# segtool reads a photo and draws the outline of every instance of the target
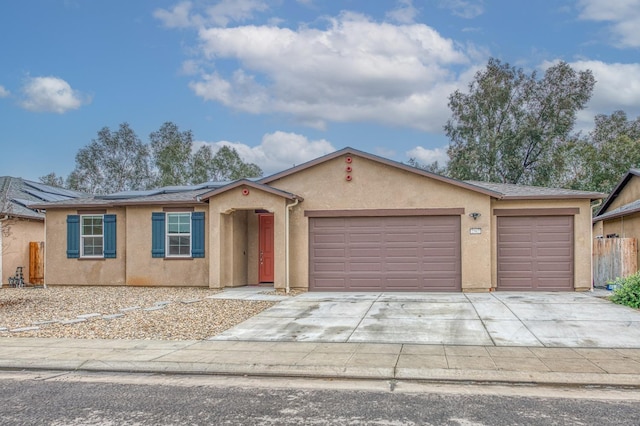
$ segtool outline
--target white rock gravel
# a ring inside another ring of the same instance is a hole
[[[216,335],[274,305],[272,301],[209,299],[205,297],[215,294],[217,290],[193,288],[91,287],[51,286],[47,288],[9,288],[0,290],[0,337],[20,337],[128,339],[181,340],[202,340]],[[100,314],[86,318],[83,322],[71,322],[90,313]],[[151,311],[145,309],[159,306],[164,308]],[[34,324],[40,324],[40,329],[33,329]],[[26,329],[16,333],[15,329]],[[124,314],[121,318],[114,314]],[[195,302],[181,303],[186,300]]]

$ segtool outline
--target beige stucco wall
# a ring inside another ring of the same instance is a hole
[[[153,258],[151,254],[152,248],[152,212],[163,212],[163,206],[127,206],[126,211],[126,285],[135,286],[174,286],[207,287],[209,283],[209,249],[207,239],[207,235],[210,229],[207,206],[203,205],[195,207],[196,212],[205,211],[205,258],[186,259],[174,258]]]
[[[622,190],[609,206],[607,212],[613,210],[619,207],[640,199],[640,177],[633,175],[631,178],[623,188]]]
[[[544,209],[553,208],[579,208],[580,213],[574,216],[574,288],[578,291],[591,290],[592,276],[591,262],[592,236],[591,237],[592,228],[590,200],[515,200],[511,201],[495,200],[493,203],[493,209],[527,209],[540,208]],[[492,242],[491,246],[492,256],[495,260],[492,265],[492,280],[494,287],[497,285],[497,216],[492,215],[491,219],[492,235]]]
[[[352,181],[346,181],[346,155],[328,161],[270,183],[274,187],[302,196],[305,200],[294,208],[291,215],[291,288],[308,289],[309,263],[308,219],[304,214],[304,210],[379,209],[454,208],[464,208],[466,213],[461,216],[462,287],[464,291],[488,291],[491,286],[491,268],[490,197],[485,195],[357,156],[352,156]],[[470,228],[480,228],[483,232],[478,235],[470,235]],[[472,211],[482,215],[475,221],[469,216]]]
[[[66,254],[67,248],[67,215],[79,214],[76,209],[48,209],[46,216],[45,265],[45,284],[50,285],[125,285],[125,255],[126,251],[125,244],[126,214],[124,208],[108,208],[107,214],[116,214],[116,259],[69,259]]]
[[[20,219],[9,219],[0,222],[0,226],[6,231],[1,240],[0,253],[0,257],[2,264],[2,272],[0,278],[3,285],[8,285],[8,278],[14,276],[18,266],[23,266],[23,275],[26,283],[30,283],[29,270],[29,242],[44,242],[44,221]]]
[[[208,226],[209,234],[209,245],[211,249],[209,286],[215,288],[240,286],[257,283],[257,269],[258,225],[255,210],[264,209],[274,214],[274,246],[275,250],[274,269],[274,288],[284,289],[286,285],[285,276],[286,263],[284,250],[285,244],[285,214],[286,198],[275,194],[251,187],[241,186],[211,197],[209,207],[210,225]],[[249,190],[249,195],[242,195],[244,188]]]

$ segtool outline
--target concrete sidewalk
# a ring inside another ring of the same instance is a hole
[[[151,341],[9,338],[0,338],[0,369],[69,370],[100,372],[120,372],[186,374],[250,375],[259,376],[361,379],[448,381],[575,385],[624,386],[640,387],[640,349],[562,348],[473,346],[393,344],[217,341]]]

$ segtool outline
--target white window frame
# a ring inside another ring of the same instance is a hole
[[[191,212],[166,212],[165,217],[166,226],[165,233],[165,257],[176,258],[192,258],[192,225]],[[178,232],[170,233],[170,216],[184,216],[188,217],[188,221],[189,233],[184,233]],[[170,237],[188,237],[188,254],[171,254]]]
[[[104,244],[105,240],[104,233],[104,214],[87,214],[85,215],[80,215],[80,258],[104,258]],[[101,235],[93,234],[84,235],[84,218],[100,218],[102,223],[101,222],[102,233]],[[102,246],[102,253],[99,255],[94,254],[88,255],[85,254],[85,238],[95,238],[101,236],[102,240],[101,248]]]

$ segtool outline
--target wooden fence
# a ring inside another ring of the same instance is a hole
[[[603,286],[619,277],[625,277],[637,272],[637,257],[638,247],[636,238],[599,238],[594,240],[593,245],[593,277],[595,286]]]

